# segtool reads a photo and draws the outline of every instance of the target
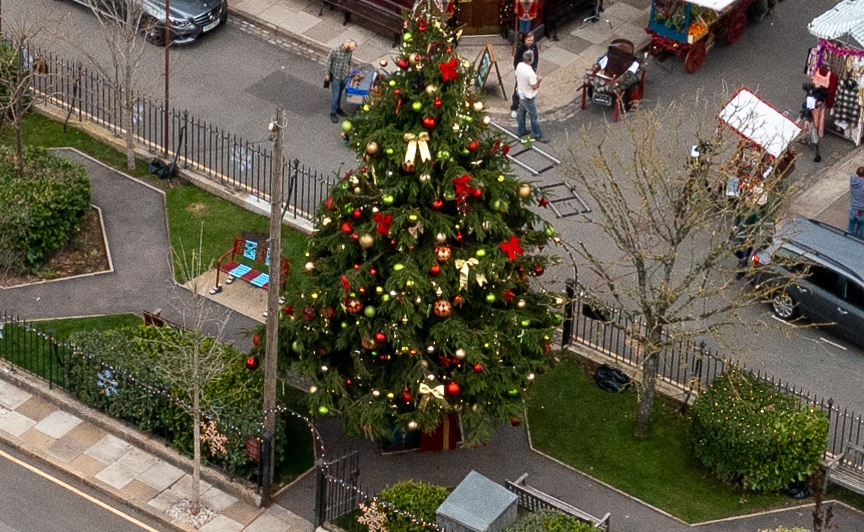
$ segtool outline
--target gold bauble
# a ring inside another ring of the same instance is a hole
[[[524,198],[528,198],[531,194],[531,189],[530,185],[526,184],[521,184],[518,188],[518,193],[519,197]]]
[[[454,132],[458,132],[460,129],[460,125],[458,123],[454,123],[453,128],[452,128]]]
[[[374,237],[369,234],[364,234],[359,237],[359,243],[363,248],[367,248],[371,247],[374,243]]]
[[[434,85],[430,84],[425,87],[425,91],[427,95],[432,95],[437,92],[437,87]]]
[[[487,115],[488,116],[484,116],[482,120],[482,123],[487,126],[490,125],[491,121],[491,118]]]
[[[474,101],[473,108],[474,110],[478,112],[482,111],[484,107],[483,102],[479,101],[475,102]]]
[[[377,143],[373,141],[369,142],[366,146],[366,153],[371,156],[373,156],[377,154],[378,153],[379,147]]]
[[[422,56],[418,53],[413,53],[409,56],[409,60],[412,65],[417,65],[422,60]]]
[[[446,234],[442,233],[438,233],[436,236],[436,242],[441,243],[441,244],[446,243],[447,239],[447,238]]]
[[[383,58],[379,60],[379,64],[382,68],[386,68],[388,64],[388,63],[387,59]]]

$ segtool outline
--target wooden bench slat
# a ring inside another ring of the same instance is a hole
[[[831,482],[860,494],[864,494],[864,448],[850,443],[847,443],[842,453],[833,460],[831,462],[828,467],[823,488],[823,493]]]

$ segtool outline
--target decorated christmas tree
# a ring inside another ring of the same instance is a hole
[[[280,331],[280,362],[315,382],[310,395],[313,413],[342,415],[349,433],[386,438],[396,429],[433,431],[447,413],[458,413],[468,431],[466,442],[483,441],[500,421],[518,422],[523,414],[522,395],[550,358],[553,329],[562,320],[554,308],[562,299],[531,286],[547,265],[548,258],[532,254],[554,235],[554,229],[528,208],[540,199],[539,190],[515,177],[506,158],[507,146],[491,131],[481,95],[472,90],[472,66],[456,53],[459,35],[443,22],[434,4],[421,2],[407,18],[394,74],[379,73],[378,88],[343,129],[359,157],[359,167],[344,174],[316,215],[314,232],[308,243],[303,282],[289,292]]]

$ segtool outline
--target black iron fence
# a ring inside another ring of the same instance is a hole
[[[30,323],[17,317],[8,314],[4,311],[0,316],[0,357],[16,367],[26,371],[48,382],[49,387],[58,386],[65,389],[68,379],[68,371],[73,351],[67,344],[57,341],[53,336],[51,331],[42,331],[36,328]]]
[[[260,142],[252,142],[193,115],[188,110],[166,109],[162,104],[130,94],[131,105],[126,105],[124,93],[112,81],[93,69],[49,51],[32,48],[30,52],[33,89],[42,102],[62,108],[68,118],[91,122],[116,135],[121,135],[131,129],[136,143],[167,159],[175,160],[178,166],[202,173],[227,188],[245,192],[263,201],[269,201],[270,180],[273,170],[273,151]],[[285,211],[295,218],[311,220],[316,210],[336,181],[335,176],[314,169],[295,160],[283,163],[287,182],[285,188]]]
[[[571,342],[587,346],[603,354],[618,363],[635,369],[640,367],[642,354],[640,347],[635,338],[637,332],[645,333],[646,323],[638,316],[602,303],[584,292],[578,291],[573,296],[572,322],[564,328],[573,332],[569,338],[564,338],[565,343]],[[660,380],[685,392],[697,392],[734,364],[746,369],[746,364],[741,364],[730,358],[721,357],[719,353],[701,344],[690,341],[676,341],[667,333],[665,338],[667,346],[660,358],[658,376]],[[775,386],[781,391],[798,397],[803,403],[822,410],[827,414],[829,421],[829,430],[826,455],[836,455],[842,452],[847,443],[858,445],[864,444],[864,418],[849,409],[839,407],[830,399],[810,394],[799,388],[772,375],[750,369],[760,379]]]

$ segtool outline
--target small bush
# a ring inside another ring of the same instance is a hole
[[[153,327],[139,326],[108,331],[76,333],[70,339],[80,352],[90,356],[73,357],[69,371],[70,379],[67,389],[88,405],[102,410],[113,416],[127,421],[144,431],[167,439],[178,450],[188,456],[192,455],[192,417],[175,402],[186,397],[186,392],[170,388],[155,369],[163,355]],[[246,370],[243,357],[233,347],[225,345],[220,352],[227,361],[226,371],[202,391],[202,409],[206,412],[218,412],[218,430],[229,439],[225,444],[228,453],[211,455],[206,445],[202,447],[202,456],[211,463],[224,469],[231,475],[250,478],[257,474],[257,466],[246,457],[244,434],[258,435],[262,404],[263,372]],[[179,341],[191,333],[181,329],[162,329],[161,334],[168,333]],[[276,438],[278,463],[284,458],[285,438]],[[280,426],[276,429],[284,433],[284,418],[278,417]]]
[[[819,465],[819,459],[826,446],[828,422],[825,413],[818,409],[803,407],[795,397],[778,391],[774,386],[760,381],[753,375],[738,368],[733,369],[717,378],[698,398],[691,411],[690,438],[697,457],[721,479],[734,482],[740,481],[745,488],[761,492],[769,492],[785,489],[790,483],[807,479]]]
[[[67,243],[72,234],[79,230],[84,216],[90,208],[91,189],[88,177],[83,167],[65,159],[54,155],[44,149],[24,149],[24,179],[19,179],[15,172],[14,149],[0,146],[0,236],[0,267],[9,267],[19,270],[27,270],[39,265],[46,257]]]
[[[535,512],[531,512],[519,519],[505,530],[505,532],[596,532],[596,529],[566,514],[557,511],[547,510],[543,510]]]
[[[380,495],[381,500],[392,504],[402,511],[410,513],[421,521],[433,524],[436,520],[436,510],[448,496],[450,490],[444,487],[428,484],[421,481],[409,481],[396,484],[383,490]],[[388,512],[386,527],[388,532],[428,532],[427,529],[418,524],[412,524],[409,519],[392,512]]]

